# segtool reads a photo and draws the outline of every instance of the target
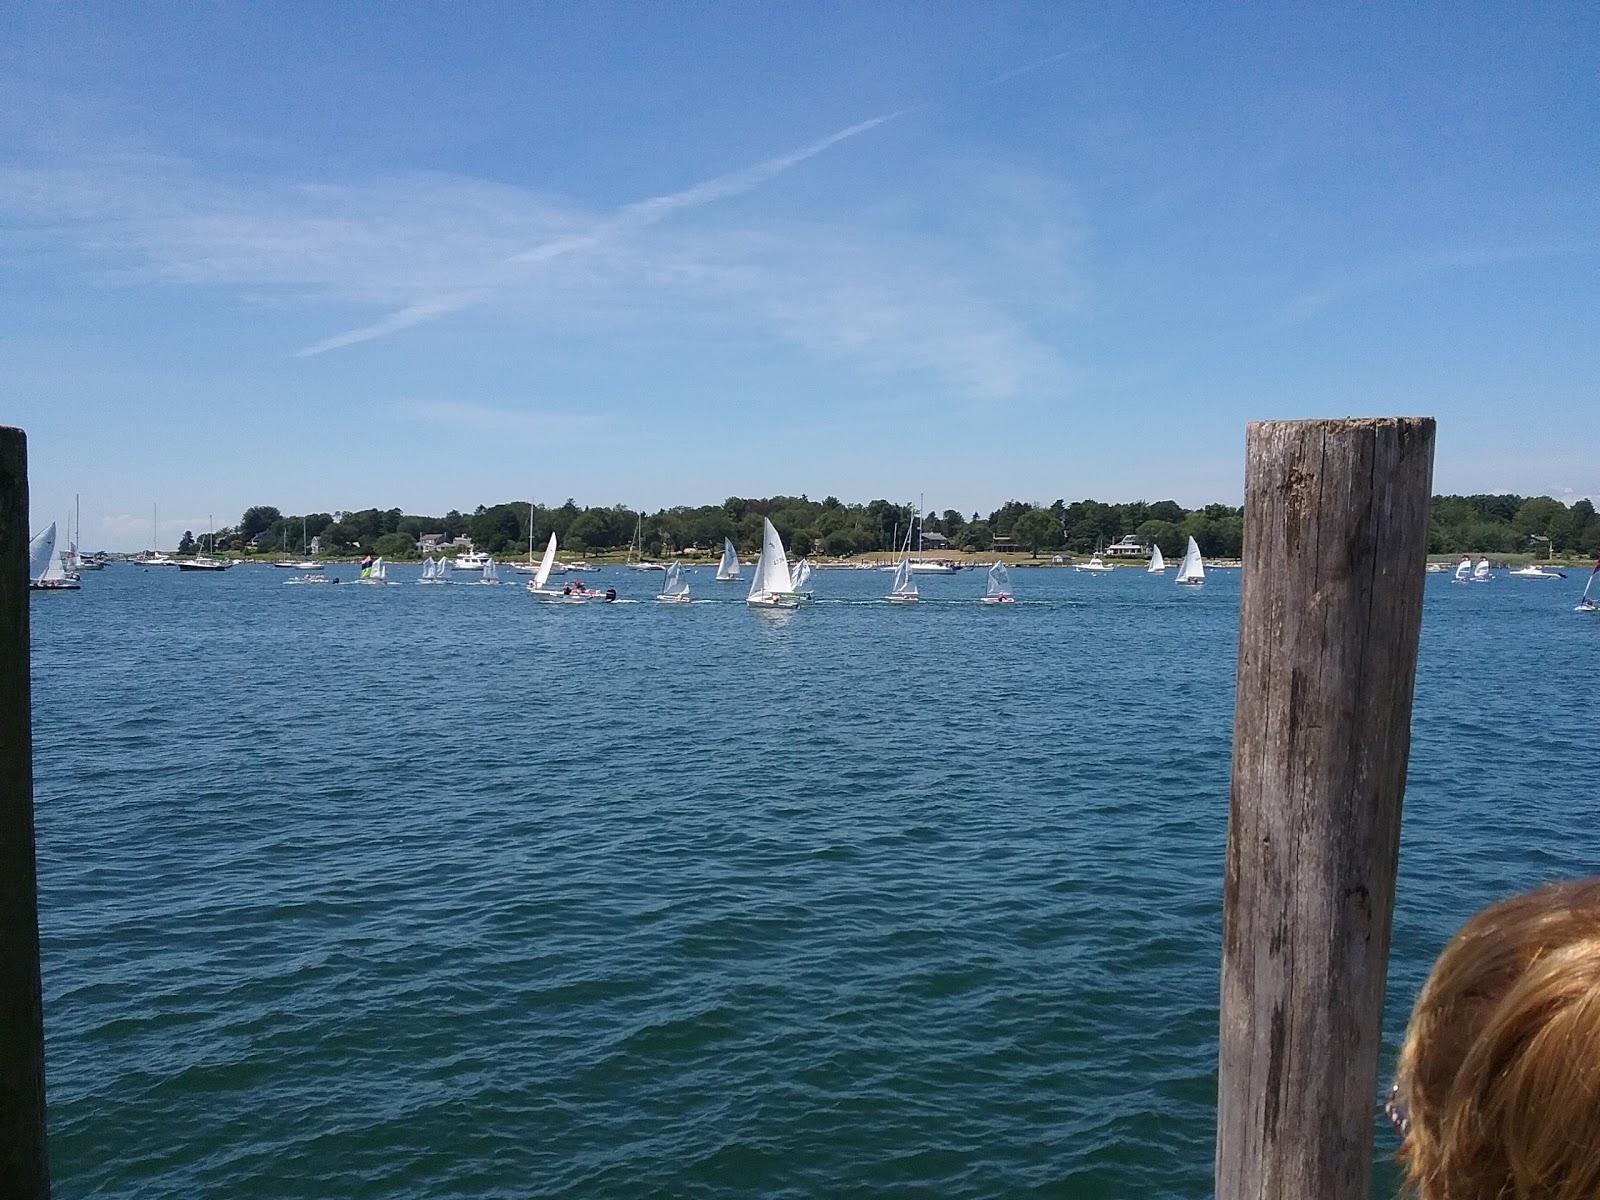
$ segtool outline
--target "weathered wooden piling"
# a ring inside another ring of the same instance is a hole
[[[29,598],[27,576],[28,496],[25,434],[17,428],[0,427],[0,1197],[33,1200],[49,1196],[46,1150],[43,1033],[35,867],[31,757]]]
[[[1380,1031],[1423,589],[1435,427],[1432,418],[1254,422],[1247,431],[1244,545],[1230,813],[1225,872],[1215,1193],[1217,1200],[1366,1200],[1370,1183]]]

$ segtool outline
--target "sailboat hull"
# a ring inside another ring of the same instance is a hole
[[[986,605],[1000,605],[1013,604],[1016,602],[1014,597],[1007,595],[999,595],[995,596],[986,596],[981,598],[981,602]]]
[[[920,596],[915,595],[896,595],[892,594],[885,597],[886,601],[892,604],[906,605],[919,603]]]

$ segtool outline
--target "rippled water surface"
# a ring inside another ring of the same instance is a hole
[[[283,572],[248,566],[215,577],[119,565],[87,578],[82,593],[34,597],[35,735],[52,1158],[57,1196],[484,1197],[994,1195],[1195,1197],[1209,1192],[1214,1117],[1216,1000],[1238,575],[1218,570],[1198,592],[1128,570],[1109,577],[1017,570],[1014,609],[980,607],[981,574],[920,580],[926,604],[903,610],[877,603],[886,574],[821,572],[816,605],[788,615],[748,611],[742,587],[691,576],[698,604],[538,605],[516,586],[415,588],[415,568],[392,568],[402,587],[283,587]],[[1600,620],[1570,612],[1582,579],[1461,586],[1429,577],[1389,998],[1389,1053],[1429,960],[1458,921],[1492,897],[1597,864],[1593,691]],[[661,577],[619,572],[595,578],[643,599]]]

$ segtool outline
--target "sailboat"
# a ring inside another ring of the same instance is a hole
[[[735,581],[740,579],[740,563],[731,539],[725,537],[723,553],[715,578],[718,582]]]
[[[485,560],[481,568],[481,576],[476,582],[483,585],[499,585],[497,564],[491,555]]]
[[[1472,561],[1470,555],[1464,554],[1454,571],[1453,582],[1458,583],[1470,583],[1472,574]]]
[[[1473,570],[1472,577],[1473,582],[1489,582],[1493,580],[1489,560],[1484,556],[1477,563]]]
[[[152,512],[152,547],[149,551],[135,559],[143,565],[148,566],[176,566],[177,560],[160,552],[158,548],[158,520],[157,509],[153,505]]]
[[[888,602],[898,604],[911,604],[919,602],[919,594],[911,572],[909,560],[903,558],[896,569],[890,592],[885,598]]]
[[[552,531],[550,535],[543,555],[536,569],[534,578],[528,582],[527,589],[530,594],[553,599],[563,599],[563,591],[547,588],[547,583],[554,566],[557,544],[556,534]]]
[[[686,604],[691,602],[687,580],[683,578],[682,569],[678,563],[673,563],[668,566],[662,591],[656,598],[658,602]]]
[[[362,567],[359,577],[356,582],[360,584],[377,585],[381,586],[386,584],[386,566],[384,558],[379,556],[368,565]]]
[[[1581,612],[1600,612],[1600,603],[1591,597],[1591,591],[1597,575],[1600,575],[1600,558],[1597,558],[1594,568],[1591,572],[1586,584],[1583,595],[1574,611]]]
[[[807,558],[802,558],[795,566],[792,573],[792,588],[795,593],[809,598],[813,594],[805,589],[813,574],[813,569]]]
[[[233,564],[225,560],[218,559],[209,554],[195,554],[190,559],[178,561],[179,570],[186,571],[218,572],[228,569]],[[214,521],[212,521],[208,540],[214,552]]]
[[[1175,583],[1183,585],[1200,585],[1204,583],[1204,565],[1196,540],[1192,536],[1187,539],[1186,553],[1179,567]]]
[[[987,604],[1008,604],[1015,603],[1015,597],[1011,590],[1008,570],[1002,562],[996,562],[990,568],[987,577],[986,593],[981,602]]]
[[[80,589],[81,585],[76,579],[69,578],[56,551],[56,523],[52,522],[47,529],[29,541],[29,586],[31,590],[52,591]]]
[[[1153,548],[1149,564],[1147,568],[1147,573],[1164,573],[1167,566],[1160,548],[1157,543]]]
[[[432,585],[443,584],[447,582],[443,577],[442,560],[436,560],[430,555],[425,558],[421,576],[418,581],[418,585]]]
[[[635,538],[630,545],[629,555],[630,559],[628,564],[631,569],[639,571],[663,571],[667,569],[665,565],[644,560],[643,553],[642,510],[637,518]],[[637,554],[637,558],[632,557]]]
[[[784,545],[770,519],[763,517],[763,538],[761,555],[756,566],[746,604],[757,607],[780,609],[797,608],[802,598],[795,594]]]

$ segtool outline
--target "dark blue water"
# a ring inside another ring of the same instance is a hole
[[[920,580],[926,603],[906,610],[875,603],[888,575],[824,571],[806,612],[749,612],[741,586],[691,578],[702,605],[538,605],[517,587],[413,586],[304,588],[263,567],[210,576],[119,566],[88,577],[82,593],[34,597],[35,733],[51,1138],[57,1196],[474,1197],[997,1195],[1196,1197],[1209,1191],[1214,1120],[1216,997],[1238,575],[1217,571],[1198,592],[1134,572],[1017,571],[1014,609],[980,607],[981,573]],[[1430,957],[1465,915],[1506,892],[1594,868],[1600,765],[1592,751],[1600,619],[1570,612],[1582,580],[1461,586],[1429,578],[1389,1000],[1389,1055]],[[661,576],[614,573],[623,595],[649,596]]]

